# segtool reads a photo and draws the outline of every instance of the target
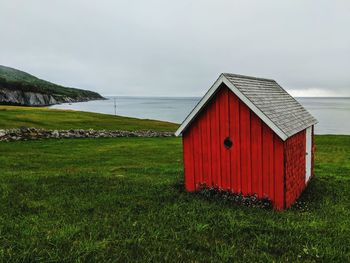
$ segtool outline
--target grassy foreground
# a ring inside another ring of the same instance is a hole
[[[94,129],[99,130],[103,129],[110,130],[144,130],[167,131],[176,131],[178,124],[160,121],[125,117],[95,113],[65,110],[57,110],[53,109],[32,107],[2,106],[0,104],[0,129],[11,128],[18,128],[22,126],[49,129]]]
[[[316,175],[301,198],[305,205],[303,210],[295,208],[282,212],[243,207],[207,200],[200,196],[183,192],[176,186],[182,179],[181,139],[177,138],[159,138],[71,139],[0,143],[0,258],[7,261],[91,261],[130,262],[145,261],[162,262],[166,261],[229,262],[269,262],[273,261],[292,262],[300,261],[319,262],[349,262],[350,252],[350,136],[316,136]]]

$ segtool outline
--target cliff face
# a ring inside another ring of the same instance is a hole
[[[45,106],[62,103],[71,102],[79,102],[84,101],[104,99],[100,94],[92,91],[66,87],[49,82],[38,78],[25,72],[15,69],[0,65],[0,104],[31,106]]]
[[[0,104],[13,105],[36,106],[46,106],[63,103],[79,102],[92,100],[101,99],[101,97],[88,97],[84,96],[72,98],[67,96],[45,94],[37,92],[27,91],[16,90],[0,87]]]
[[[18,90],[12,90],[4,88],[0,88],[0,103],[3,104],[23,105],[30,106],[43,106],[50,105],[58,103],[52,95],[43,94],[39,93],[31,92],[25,92]]]

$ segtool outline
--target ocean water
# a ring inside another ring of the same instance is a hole
[[[115,114],[114,99],[116,103],[116,111],[117,115],[147,119],[153,119],[181,123],[201,98],[197,97],[188,97],[184,98],[176,97],[108,97],[108,100],[102,100],[67,104],[69,103],[51,106],[51,108],[62,109],[66,109],[111,114]],[[350,135],[350,98],[305,98],[296,98],[319,122],[315,128],[315,133],[320,134],[346,134]]]

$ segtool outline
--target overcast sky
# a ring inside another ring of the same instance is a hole
[[[178,0],[174,1],[160,0],[135,1],[131,0],[0,0],[0,64],[18,68],[44,79],[64,85],[94,90],[106,95],[175,96],[202,96],[222,71],[226,72],[272,78],[276,80],[295,96],[350,96],[350,0],[330,0],[251,1],[217,0]]]

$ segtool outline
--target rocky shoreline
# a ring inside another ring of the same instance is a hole
[[[111,130],[95,130],[91,129],[87,130],[80,129],[62,130],[49,130],[34,128],[17,128],[15,129],[0,129],[0,141],[4,141],[11,142],[9,141],[31,140],[46,139],[53,138],[57,139],[68,138],[105,138],[128,137],[145,137],[149,138],[154,137],[173,137],[175,132],[163,132],[147,130],[145,131],[133,131]]]
[[[10,89],[2,87],[0,82],[0,105],[9,105],[32,106],[47,106],[64,103],[68,103],[81,102],[95,100],[104,100],[106,99],[98,94],[95,96],[86,96],[81,95],[74,98],[67,96],[62,96],[51,94],[46,94],[37,92],[16,90],[17,89]]]

